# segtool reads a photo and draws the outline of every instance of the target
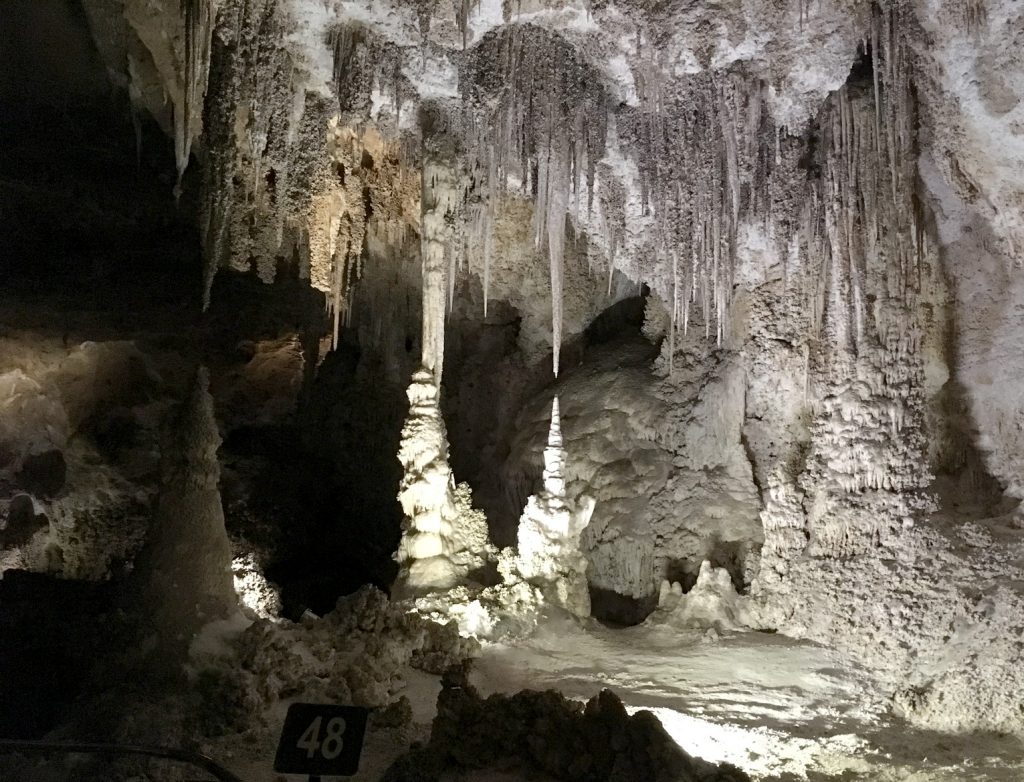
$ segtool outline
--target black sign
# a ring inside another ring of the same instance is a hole
[[[357,774],[369,710],[362,708],[321,704],[291,704],[281,734],[273,769],[278,773],[318,776],[349,776]]]

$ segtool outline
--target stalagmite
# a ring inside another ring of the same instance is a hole
[[[582,617],[590,615],[590,598],[586,575],[587,560],[580,548],[580,535],[589,523],[594,507],[594,500],[585,496],[575,503],[567,498],[565,472],[567,455],[564,449],[558,398],[554,397],[547,446],[544,451],[543,487],[538,494],[530,497],[519,523],[518,538],[518,553],[514,563],[517,575],[540,589],[547,602]]]
[[[439,406],[439,389],[430,370],[422,368],[414,374],[407,393],[410,403],[410,409],[402,434],[398,457],[404,469],[399,496],[405,517],[401,542],[395,557],[401,568],[391,592],[396,600],[445,590],[470,581],[474,573],[482,568],[490,555],[486,518],[472,508],[469,487],[464,484],[456,486],[448,461],[448,446],[446,430]]]
[[[233,584],[231,545],[227,535],[219,490],[220,469],[217,454],[221,441],[214,415],[213,400],[208,391],[208,374],[206,368],[200,368],[190,397],[183,407],[176,424],[173,443],[166,449],[162,469],[162,487],[146,544],[137,558],[132,578],[137,585],[137,609],[146,615],[169,648],[183,654],[195,634],[208,622],[228,617],[238,610]]]

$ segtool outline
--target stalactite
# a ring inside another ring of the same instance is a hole
[[[445,303],[446,302],[445,310],[447,315],[451,314],[454,304],[457,277],[459,269],[459,258],[462,253],[462,249],[456,249],[455,240],[450,240],[446,249],[447,269],[446,278],[447,286]]]
[[[987,0],[966,0],[964,11],[965,17],[965,25],[968,32],[975,36],[984,29],[987,23]]]
[[[500,194],[495,188],[497,184],[497,156],[493,144],[482,140],[478,144],[486,150],[486,169],[478,171],[466,210],[467,220],[465,245],[468,257],[480,259],[480,274],[483,292],[483,318],[488,316],[490,298],[491,268],[494,252],[494,232]]]
[[[390,93],[396,107],[396,123],[402,96],[416,94],[415,90],[403,73],[404,56],[400,47],[357,22],[341,24],[330,32],[329,42],[333,55],[334,88],[343,119],[362,120],[369,115],[373,92],[375,88],[384,94]]]
[[[179,187],[190,157],[192,144],[202,131],[202,117],[210,70],[211,46],[214,23],[213,0],[181,0],[181,10],[184,20],[184,78],[183,105],[175,107],[175,150]]]
[[[728,312],[735,280],[736,236],[741,221],[749,217],[763,220],[774,201],[782,201],[780,189],[772,190],[773,146],[776,134],[764,105],[765,91],[760,80],[739,72],[706,72],[664,85],[656,69],[650,63],[636,69],[640,107],[620,112],[623,139],[639,170],[641,202],[653,219],[657,263],[668,281],[678,273],[666,249],[673,246],[691,266],[693,302],[699,304],[706,336],[722,346],[728,335]],[[683,330],[688,330],[689,306],[683,308]]]
[[[498,191],[507,187],[513,176],[526,192],[535,191],[533,233],[538,250],[548,255],[552,293],[552,338],[554,371],[557,375],[562,335],[563,270],[565,247],[565,220],[579,210],[584,190],[590,208],[597,163],[604,155],[608,109],[601,84],[574,48],[556,35],[531,25],[518,25],[488,34],[467,59],[460,74],[464,106],[469,108],[467,143],[484,205],[493,203]],[[489,231],[493,221],[493,216],[485,221]],[[491,262],[487,251],[484,264]]]
[[[479,0],[454,0],[456,12],[456,23],[462,38],[462,46],[464,50],[468,43],[468,38],[469,26],[468,21],[471,14],[479,4]]]
[[[324,100],[295,88],[292,55],[285,45],[275,42],[271,32],[282,24],[276,3],[264,1],[227,6],[219,18],[209,57],[210,64],[204,133],[207,158],[203,171],[201,232],[206,264],[204,272],[204,307],[209,305],[210,288],[217,270],[221,265],[247,271],[254,262],[261,280],[273,281],[279,257],[292,257],[292,245],[302,249],[314,197],[327,184],[330,165],[325,141],[330,114]],[[325,290],[330,290],[330,269],[321,281]]]
[[[539,237],[538,246],[546,239],[550,270],[552,309],[552,334],[553,368],[554,375],[558,377],[563,324],[564,275],[564,246],[565,222],[567,211],[567,193],[560,185],[567,180],[566,173],[561,167],[565,165],[565,158],[560,150],[553,150],[553,154],[549,153],[544,164],[546,171],[542,179],[546,186],[547,193],[544,202],[542,224],[545,230],[543,236]],[[538,204],[537,213],[541,213],[542,207]]]
[[[332,32],[330,41],[333,51],[333,64],[335,91],[342,111],[356,111],[362,109],[369,98],[369,91],[372,87],[370,75],[366,73],[366,59],[363,46],[368,33],[359,25],[342,25]]]
[[[870,84],[851,84],[834,93],[820,120],[825,153],[820,189],[812,185],[805,220],[804,254],[811,260],[819,250],[817,237],[823,237],[829,261],[827,304],[818,311],[828,322],[829,337],[837,347],[858,348],[873,337],[868,298],[906,303],[916,284],[919,266],[920,214],[913,191],[915,172],[911,145],[913,121],[908,62],[895,10],[885,9],[872,14],[870,37],[873,72]]]
[[[923,267],[936,268],[935,258],[925,264],[924,219],[916,194],[915,111],[902,8],[875,8],[869,33],[872,77],[855,77],[831,96],[818,118],[821,172],[808,180],[799,263],[810,272],[812,310],[805,370],[808,397],[813,376],[817,410],[811,429],[811,449],[799,486],[816,512],[809,517],[810,553],[822,556],[849,556],[877,546],[879,539],[899,532],[897,518],[932,507],[923,489],[931,480],[925,435],[925,370],[920,341],[928,326],[929,307],[923,305]],[[841,528],[829,519],[844,518]]]
[[[453,238],[451,227],[454,223],[462,200],[462,194],[455,167],[457,158],[456,141],[443,108],[433,104],[421,106],[420,122],[422,134],[421,235],[423,300],[422,315],[423,324],[422,349],[422,365],[433,374],[435,383],[440,385],[443,365],[446,303],[448,296],[447,278],[455,275],[448,270]]]

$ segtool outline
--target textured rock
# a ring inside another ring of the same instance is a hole
[[[747,775],[726,763],[719,767],[688,755],[679,748],[649,711],[628,715],[621,701],[609,690],[604,690],[585,704],[569,700],[557,692],[524,691],[513,695],[494,695],[481,699],[462,672],[448,671],[445,676],[428,745],[399,759],[382,777],[389,782],[441,779],[442,772],[451,769],[515,769],[521,766],[563,780],[616,780],[641,779],[680,782],[750,780]]]
[[[446,311],[469,290],[485,313],[509,306],[524,366],[552,360],[561,400],[580,415],[564,422],[567,499],[590,493],[598,502],[582,539],[592,585],[634,600],[650,599],[663,578],[689,586],[706,560],[752,591],[762,625],[830,643],[889,676],[901,711],[922,724],[1021,730],[1013,702],[1019,649],[1005,641],[1019,626],[1014,535],[998,533],[990,547],[969,542],[1020,524],[998,500],[1024,497],[1024,398],[1021,394],[1024,219],[1023,13],[1013,0],[890,0],[711,4],[623,2],[430,3],[297,0],[189,2],[184,9],[126,0],[120,22],[107,2],[85,2],[107,64],[176,138],[180,171],[192,147],[202,152],[207,289],[217,268],[254,269],[265,282],[292,268],[330,301],[335,343],[350,328],[402,385],[408,378],[402,355],[419,351],[430,373],[412,378],[413,410],[402,447],[407,533],[399,553],[403,585],[442,591],[461,584],[486,556],[484,525],[451,475],[439,399]],[[16,474],[27,457],[55,448],[66,454],[72,495],[88,480],[122,499],[128,494],[116,472],[77,470],[86,460],[66,443],[103,391],[87,369],[103,362],[84,347],[66,405],[25,366],[8,366],[0,377],[1,409],[32,423],[22,429],[0,418],[0,469]],[[570,342],[601,307],[643,285],[651,291],[646,335],[662,343],[657,361],[572,372]],[[117,524],[109,502],[61,499],[48,511],[67,573],[106,573],[113,546],[100,542]],[[547,418],[547,393],[526,408],[502,478],[520,506],[534,490]],[[459,605],[473,622],[493,619],[483,593]],[[956,482],[974,506],[943,497],[944,481]],[[972,653],[970,638],[991,640],[988,657]]]
[[[436,673],[474,654],[475,642],[460,637],[453,626],[442,626],[405,611],[402,607],[389,603],[385,594],[369,587],[339,600],[336,609],[322,618],[296,623],[255,622],[234,638],[227,657],[199,659],[199,663],[231,688],[237,688],[261,705],[260,713],[246,715],[249,724],[275,705],[300,693],[305,699],[381,708],[398,701],[410,666]],[[209,708],[215,710],[229,707],[229,703],[211,697]]]

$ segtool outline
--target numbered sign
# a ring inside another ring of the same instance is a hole
[[[369,710],[363,708],[318,704],[291,704],[283,727],[273,769],[279,773],[315,776],[350,776],[357,773]]]

